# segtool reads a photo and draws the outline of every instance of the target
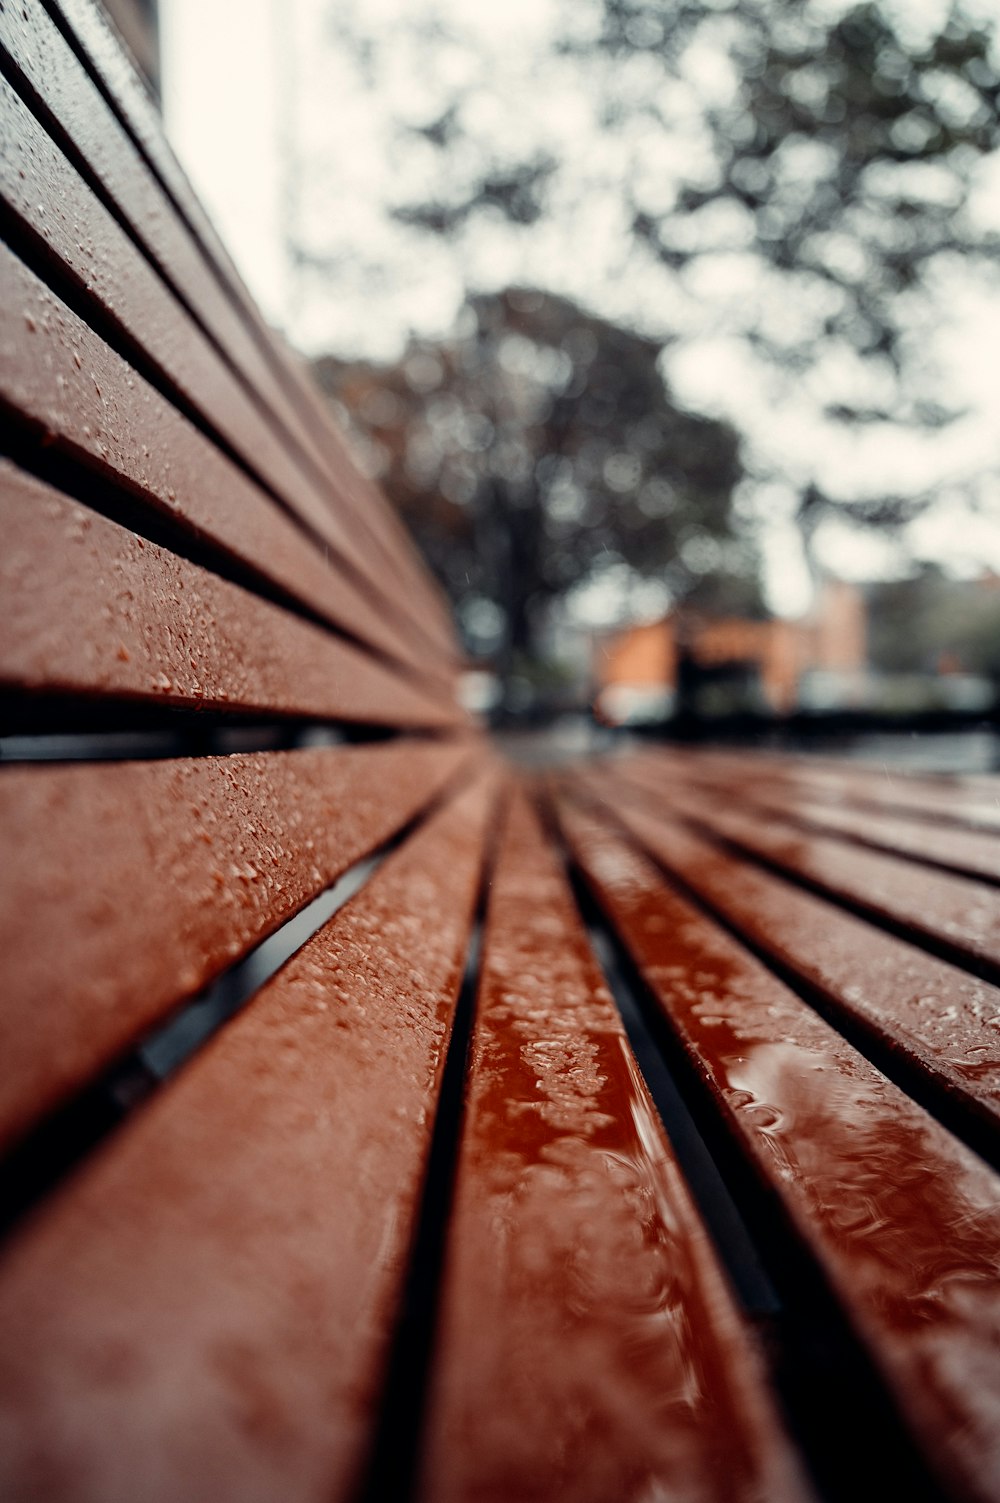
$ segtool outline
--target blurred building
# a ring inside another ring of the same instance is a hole
[[[782,716],[799,707],[841,709],[862,707],[868,695],[867,613],[863,591],[845,581],[828,577],[821,588],[815,609],[800,621],[710,616],[682,608],[654,622],[595,637],[592,663],[598,712],[611,723],[665,718],[683,703],[707,714],[760,710]]]
[[[709,717],[747,711],[783,715],[799,710],[817,713],[855,711],[901,715],[926,712],[988,713],[1000,696],[1000,579],[987,570],[976,579],[955,580],[930,566],[911,578],[859,585],[827,576],[811,613],[797,621],[712,616],[683,608],[657,621],[595,637],[591,662],[597,712],[611,724],[663,720],[681,708]]]

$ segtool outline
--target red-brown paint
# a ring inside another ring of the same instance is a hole
[[[43,431],[46,441],[114,480],[155,510],[197,534],[203,532],[220,542],[241,561],[274,577],[298,596],[318,590],[324,602],[324,616],[399,657],[398,625],[385,625],[379,605],[346,574],[332,571],[319,553],[256,485],[155,390],[139,376],[6,247],[0,246],[0,275],[6,292],[0,307],[0,391],[30,429]],[[383,578],[385,591],[393,581]]]
[[[690,1503],[802,1499],[804,1490],[765,1393],[761,1370],[665,1140],[561,872],[525,802],[517,801],[505,833],[491,889],[464,1130],[449,1241],[421,1496],[425,1503],[604,1503],[666,1498]]]
[[[331,486],[289,443],[287,432],[263,419],[261,409],[234,372],[105,207],[91,191],[4,78],[0,80],[0,138],[5,144],[0,162],[0,185],[10,211],[68,274],[96,317],[106,318],[152,362],[164,380],[192,404],[293,512],[303,490],[322,508],[329,506]],[[434,654],[416,650],[406,633],[394,632],[373,613],[376,641],[390,644],[424,673],[434,664]],[[350,480],[350,460],[344,454],[339,475]],[[350,600],[341,603],[341,620],[350,616]],[[353,630],[365,624],[364,609]]]
[[[357,648],[141,538],[0,460],[0,527],[4,541],[0,570],[4,609],[0,624],[0,683],[38,691],[100,694],[169,703],[427,729],[455,728],[460,715]]]
[[[1000,1483],[1000,1178],[884,1077],[736,942],[675,893],[638,849],[593,817],[564,805],[563,822],[590,880],[737,1139],[820,1263],[910,1423],[916,1441],[954,1499],[996,1503]]]
[[[7,1142],[164,1014],[269,933],[414,815],[471,757],[467,746],[402,744],[90,766],[4,768],[0,777],[0,827],[4,832],[5,861],[0,869],[0,951],[5,958],[0,1085],[0,1141]]]
[[[619,796],[621,785],[609,779],[585,784],[598,793],[632,834],[670,871],[715,908],[747,940],[823,993],[829,1004],[872,1030],[881,1040],[995,1128],[1000,1127],[1000,989],[905,942],[693,833],[680,821]]]
[[[921,866],[912,861],[797,827],[773,812],[764,814],[738,802],[738,789],[727,799],[687,784],[665,782],[660,789],[644,771],[640,786],[654,788],[665,810],[695,821],[698,826],[774,863],[795,876],[803,877],[831,895],[862,907],[877,920],[899,926],[944,948],[991,980],[1000,982],[1000,890],[990,884]]]
[[[277,341],[272,333],[262,339],[206,263],[204,253],[113,113],[42,6],[7,5],[0,14],[0,38],[29,82],[68,136],[154,263],[183,291],[183,296],[211,336],[253,388],[279,416],[295,442],[310,446],[309,434],[301,419],[300,402],[293,401],[265,351]],[[454,629],[444,620],[436,594],[423,580],[411,552],[396,546],[392,563],[378,552],[362,519],[349,516],[357,487],[350,479],[354,466],[349,461],[346,470],[338,467],[334,485],[338,497],[334,505],[300,487],[292,498],[294,507],[364,572],[369,568],[376,583],[389,565],[390,576],[406,582],[401,596],[422,602],[412,619],[415,631],[425,630],[446,654],[455,655]],[[366,547],[359,546],[363,529]]]
[[[386,862],[364,889],[286,965],[238,1017],[19,1234],[0,1267],[0,1492],[8,1503],[58,1499],[63,1503],[177,1503],[181,1499],[241,1503],[349,1503],[371,1440],[381,1373],[394,1322],[479,879],[481,852],[496,783],[489,777],[451,804]]]

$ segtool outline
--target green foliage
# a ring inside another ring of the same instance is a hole
[[[869,649],[873,667],[888,673],[927,673],[944,668],[989,676],[1000,681],[1000,580],[990,576],[977,580],[952,579],[932,567],[911,578],[879,584],[869,591]]]

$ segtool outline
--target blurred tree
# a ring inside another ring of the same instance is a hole
[[[868,589],[869,648],[872,665],[880,671],[902,673],[928,673],[950,670],[983,675],[1000,684],[1000,578],[988,574],[974,580],[950,578],[938,568],[930,566],[909,578],[881,583]]]
[[[491,652],[504,670],[536,655],[546,606],[590,580],[617,569],[663,581],[666,599],[709,598],[724,575],[749,609],[760,608],[756,558],[751,542],[734,528],[731,495],[742,474],[738,437],[730,425],[680,410],[671,400],[658,367],[660,345],[585,312],[568,300],[522,287],[469,299],[451,338],[439,344],[413,340],[400,362],[387,368],[323,358],[315,365],[324,388],[342,404],[368,464],[397,502],[454,603],[470,650]]]
[[[556,224],[582,244],[620,244],[617,282],[587,302],[623,309],[624,288],[659,272],[659,294],[628,314],[636,326],[681,350],[709,336],[736,342],[748,357],[740,370],[785,373],[781,401],[810,404],[828,436],[893,427],[921,435],[949,426],[962,412],[929,360],[938,307],[972,271],[988,276],[1000,258],[1000,233],[977,206],[976,187],[1000,142],[1000,65],[997,8],[981,0],[915,7],[902,0],[802,0],[576,0],[539,7],[556,20],[533,37],[533,82],[512,108],[496,101],[458,9],[439,0],[377,29],[361,0],[340,0],[331,26],[375,91],[390,77],[410,79],[410,102],[395,121],[398,170],[386,212],[409,244],[447,244],[474,266],[488,236],[507,236],[501,261],[532,238],[549,246],[547,265],[572,279],[567,240],[543,240]],[[850,499],[864,503],[848,513],[871,527],[902,526],[930,493],[885,494],[882,483],[840,494],[802,458],[795,478],[807,540],[823,516]],[[753,455],[753,469],[763,478],[770,462]]]
[[[757,344],[782,362],[804,365],[816,356],[816,332],[863,356],[880,356],[901,370],[908,317],[898,298],[913,289],[934,259],[955,254],[1000,259],[1000,234],[977,224],[969,211],[970,189],[983,158],[1000,146],[1000,63],[996,48],[997,19],[976,21],[960,3],[941,7],[938,26],[922,29],[899,3],[782,5],[766,0],[592,0],[595,26],[581,25],[580,5],[569,33],[556,46],[585,66],[603,57],[615,65],[590,79],[601,88],[601,124],[606,131],[633,137],[636,174],[622,183],[632,234],[664,265],[679,270],[707,255],[747,252],[788,278],[788,292],[802,299],[810,283],[824,309],[821,329],[780,329],[774,319],[747,330]],[[467,95],[421,131],[443,154],[433,195],[395,207],[401,221],[451,235],[481,212],[529,225],[551,210],[563,163],[550,153],[531,152],[500,167],[478,131],[472,134],[484,156],[479,174],[454,175],[451,165],[465,134]],[[643,167],[658,137],[674,134],[679,118],[671,95],[704,89],[687,166],[665,183]],[[833,409],[842,419],[869,423],[884,415],[881,408],[843,403]],[[949,416],[940,403],[908,405],[905,415],[933,426]]]
[[[977,22],[960,3],[941,6],[937,27],[922,28],[905,6],[892,3],[779,5],[769,0],[724,0],[710,4],[670,0],[604,0],[599,48],[617,60],[640,54],[658,59],[667,77],[689,78],[708,48],[731,65],[732,90],[723,90],[704,112],[710,156],[695,162],[666,210],[635,201],[632,229],[671,265],[685,265],[709,248],[717,254],[721,237],[709,227],[725,222],[722,246],[748,248],[778,271],[826,285],[832,293],[822,333],[863,355],[882,355],[898,366],[903,358],[905,316],[896,299],[914,287],[930,262],[943,255],[999,257],[1000,236],[977,225],[968,211],[970,189],[982,159],[1000,144],[1000,69],[996,52],[996,23]],[[809,361],[810,349],[764,328],[757,336],[780,360]],[[630,110],[622,93],[614,100],[611,124],[622,125]],[[879,412],[846,406],[839,416],[871,422]],[[939,423],[946,414],[936,405],[913,414],[922,422]]]

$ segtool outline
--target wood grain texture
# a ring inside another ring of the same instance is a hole
[[[370,591],[329,566],[298,529],[248,477],[105,344],[22,263],[0,245],[0,274],[7,294],[0,308],[0,397],[19,420],[41,434],[41,442],[85,464],[190,533],[196,541],[205,537],[329,618],[334,624],[400,661],[411,658],[401,629]],[[398,582],[386,578],[385,590],[398,589]]]
[[[563,877],[526,803],[517,802],[506,829],[491,887],[463,1137],[444,1279],[443,1304],[421,1496],[428,1503],[550,1503],[621,1503],[660,1497],[691,1503],[800,1498],[806,1495],[762,1386],[762,1373],[653,1109]]]
[[[589,881],[767,1193],[783,1206],[797,1234],[811,1250],[893,1393],[914,1438],[950,1498],[995,1503],[1000,1486],[1000,1177],[909,1099],[737,942],[676,893],[637,847],[594,817],[563,805],[562,822]]]
[[[442,788],[470,756],[467,745],[404,744],[89,766],[4,768],[0,773],[0,820],[6,857],[0,875],[0,948],[7,958],[2,1033],[6,1067],[0,1079],[0,1142],[7,1143],[149,1027],[290,917],[355,861],[390,837]]]
[[[409,839],[335,918],[309,942],[200,1055],[105,1147],[8,1249],[0,1275],[0,1319],[5,1335],[0,1363],[0,1490],[8,1501],[58,1497],[64,1503],[135,1503],[211,1498],[219,1503],[348,1503],[369,1447],[386,1350],[395,1319],[478,886],[483,843],[496,785],[488,775]]]
[[[22,690],[121,697],[178,706],[195,706],[423,729],[457,728],[463,717],[357,648],[138,537],[0,459],[0,525],[4,539],[0,576],[4,607],[0,623],[0,684]]]

